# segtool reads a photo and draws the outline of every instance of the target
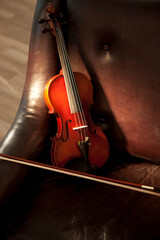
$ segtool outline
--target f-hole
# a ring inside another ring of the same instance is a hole
[[[64,142],[68,142],[67,141],[69,137],[68,124],[69,121],[70,123],[73,122],[69,119],[70,120],[67,120],[65,124],[66,128],[66,138],[62,137],[64,138],[60,139]]]

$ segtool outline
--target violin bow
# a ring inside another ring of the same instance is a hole
[[[0,160],[2,160],[20,164],[38,168],[41,169],[47,170],[63,174],[89,180],[101,183],[118,187],[131,190],[148,194],[156,196],[160,196],[160,188],[134,183],[129,182],[125,181],[118,180],[110,178],[98,176],[86,173],[84,173],[68,169],[56,167],[56,166],[49,165],[41,163],[38,163],[34,161],[28,160],[22,158],[14,157],[3,154],[0,153]]]

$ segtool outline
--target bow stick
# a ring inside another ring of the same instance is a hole
[[[152,195],[156,196],[160,196],[160,188],[139,184],[123,181],[109,178],[105,177],[97,176],[90,174],[80,172],[63,168],[61,168],[54,166],[49,165],[41,163],[37,163],[37,162],[20,158],[6,155],[0,153],[0,160],[2,160],[20,164],[34,167],[38,168],[55,172],[67,175],[81,178],[89,180],[106,184],[118,187],[136,191]]]

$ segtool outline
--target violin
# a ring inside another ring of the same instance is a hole
[[[51,158],[53,165],[60,167],[64,167],[67,163],[73,159],[83,159],[89,168],[101,168],[107,161],[109,154],[109,144],[107,138],[103,132],[101,127],[95,125],[92,120],[90,113],[90,108],[93,103],[93,88],[90,80],[80,73],[73,73],[71,67],[63,35],[59,24],[55,16],[55,10],[53,4],[49,3],[47,7],[45,19],[41,19],[39,23],[48,22],[50,27],[50,31],[56,39],[57,47],[62,69],[59,74],[50,78],[47,83],[44,90],[44,98],[50,114],[54,114],[57,122],[57,134],[52,139]]]

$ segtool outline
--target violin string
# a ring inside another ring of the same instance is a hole
[[[66,56],[66,60],[68,65],[68,68],[70,72],[69,75],[70,73],[70,80],[71,78],[73,88],[75,95],[78,105],[78,108],[81,116],[80,116],[82,120],[82,124],[85,125],[87,125],[86,119],[84,113],[81,102],[78,91],[74,77],[69,61],[68,56]],[[86,129],[87,128],[83,128],[84,134],[86,139],[87,136]],[[63,40],[63,36],[60,30],[59,31],[60,35]]]
[[[57,28],[56,27],[57,33],[57,43],[59,51],[59,55],[60,57],[61,63],[65,77],[65,84],[67,89],[68,95],[68,97],[70,105],[71,112],[77,111],[76,106],[72,104],[74,104],[73,97],[73,92],[71,91],[72,85],[71,87],[71,83],[72,82],[68,81],[68,76],[67,78],[68,72],[68,68],[64,67],[65,65],[66,67],[66,61],[64,57],[63,58],[65,50],[63,49],[63,45]],[[72,102],[71,100],[72,97]]]
[[[80,101],[78,95],[77,93],[76,95],[76,89],[74,85],[73,86],[73,82],[75,82],[75,80],[73,81],[74,76],[73,75],[70,65],[67,55],[65,53],[65,45],[63,45],[63,50],[64,54],[63,54],[65,58],[65,61],[67,66],[69,78],[71,81],[72,91],[73,95],[75,98],[73,100],[76,107],[75,108],[76,111],[74,112],[78,112],[80,111],[81,113],[80,106]],[[61,40],[62,40],[62,37],[61,32],[59,32]],[[64,42],[62,41],[61,41],[62,43]],[[76,102],[75,100],[76,97]],[[77,106],[76,104],[77,102]]]
[[[70,104],[71,111],[74,115],[74,119],[75,119],[76,126],[78,126],[77,120],[78,121],[80,125],[80,119],[78,115],[78,118],[77,118],[76,114],[73,113],[78,111],[76,104],[75,106],[75,103],[73,93],[74,92],[70,90],[72,89],[71,82],[66,80],[68,79],[67,75],[69,75],[69,71],[67,70],[70,68],[66,67],[64,69],[64,66],[68,65],[67,60],[66,62],[66,58],[67,57],[63,58],[66,48],[65,50],[64,44],[61,43],[63,43],[63,39],[61,38],[60,33],[59,26],[58,28],[56,24],[55,23],[55,28],[57,35],[56,33],[57,44],[59,51],[60,58],[62,62],[62,68],[63,70],[65,83],[68,94],[66,95],[68,95],[68,99]],[[82,132],[81,133],[81,139],[83,139]],[[62,55],[60,50],[60,49],[62,50]],[[72,97],[72,102],[71,100]],[[78,135],[79,137],[79,134]]]
[[[65,54],[61,54],[60,48],[63,52],[61,41],[60,43],[60,38],[58,34],[58,32],[57,32],[56,36],[57,42],[57,44],[59,52],[60,59],[62,64],[61,64],[63,69],[64,75],[67,75],[67,68],[64,69],[65,63],[65,59],[63,59],[63,55]],[[66,81],[65,83],[66,89],[68,93],[68,98],[70,106],[71,111],[73,111],[75,109],[73,105],[74,103],[72,100],[71,102],[72,92],[70,91],[71,87],[71,83],[65,79]],[[58,30],[56,27],[56,31],[58,31]]]
[[[67,76],[66,69],[67,71],[66,67],[64,70],[65,62],[63,58],[63,54],[61,54],[60,49],[62,49],[62,48],[58,34],[58,32],[56,36],[57,41],[57,45],[58,47],[60,59],[62,63],[61,66],[62,64],[62,68],[65,76],[66,74]],[[73,103],[74,105],[74,103],[75,102],[71,101],[72,93],[70,90],[71,89],[71,85],[69,81],[68,82],[66,78],[65,81],[66,79],[65,84],[68,95],[68,98],[70,106],[71,111],[73,111],[74,107]]]
[[[63,53],[63,55],[65,58],[63,62],[65,61],[66,64],[64,65],[67,65],[67,69],[68,71],[66,72],[68,76],[69,76],[71,80],[72,88],[70,91],[70,96],[72,96],[72,102],[74,105],[74,112],[75,112],[76,109],[76,114],[74,113],[75,117],[75,122],[77,122],[76,117],[78,120],[79,124],[87,125],[86,124],[86,120],[84,114],[84,113],[80,100],[77,88],[75,81],[70,65],[68,57],[65,53],[67,53],[66,52],[63,36],[61,32],[57,26],[57,24],[54,26],[56,27],[56,31],[58,35],[60,42]],[[84,138],[88,137],[87,136],[85,128],[80,129],[80,130],[82,137],[82,141],[83,139],[83,135],[84,133]],[[75,101],[75,97],[76,98],[76,102]],[[78,105],[75,103],[77,102]],[[79,113],[80,111],[80,115]],[[83,130],[83,134],[82,132]]]

